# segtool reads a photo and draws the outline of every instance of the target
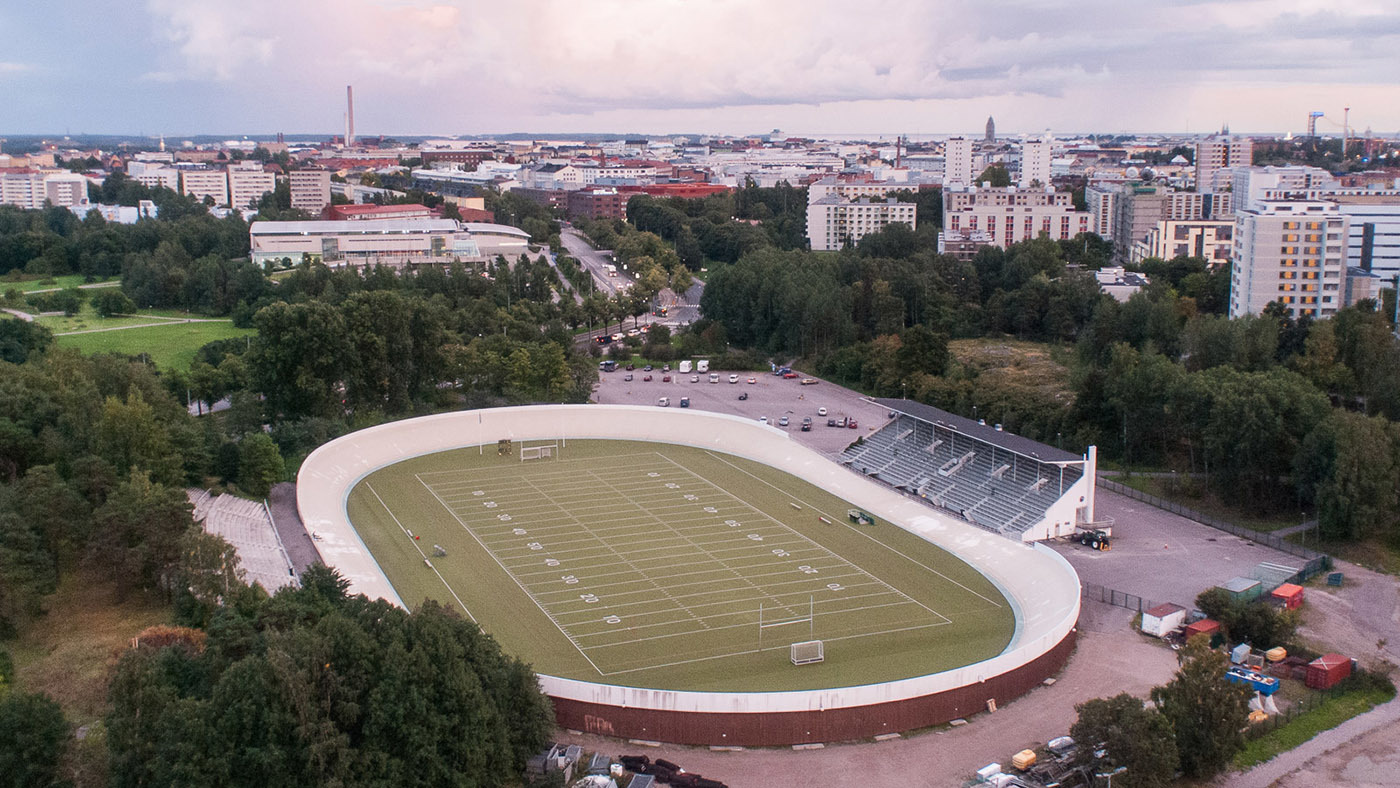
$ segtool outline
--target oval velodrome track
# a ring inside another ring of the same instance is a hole
[[[1016,629],[1004,651],[989,659],[943,672],[875,684],[783,692],[705,692],[635,687],[540,675],[542,689],[553,698],[560,726],[608,735],[696,744],[773,745],[846,740],[928,726],[985,710],[988,700],[1001,704],[1029,690],[1060,669],[1072,649],[1080,602],[1078,577],[1054,551],[1011,541],[941,515],[798,444],[782,431],[738,417],[712,413],[633,406],[557,405],[466,411],[394,422],[353,433],[321,446],[304,461],[298,476],[298,510],[323,558],[350,581],[351,591],[404,604],[350,523],[346,502],[354,485],[371,473],[409,458],[511,438],[515,440],[586,439],[648,441],[715,450],[762,463],[801,479],[918,535],[976,568],[1012,603]]]

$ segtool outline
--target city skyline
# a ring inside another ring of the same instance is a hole
[[[0,134],[197,134],[338,133],[344,128],[344,85],[355,84],[358,134],[467,134],[600,132],[750,134],[776,128],[807,136],[976,133],[993,114],[1004,136],[1062,131],[1205,133],[1227,124],[1238,132],[1301,132],[1308,111],[1322,110],[1319,133],[1340,134],[1343,107],[1350,106],[1352,129],[1393,136],[1400,128],[1400,89],[1384,81],[1395,73],[1400,16],[1376,1],[1335,8],[1321,2],[1197,2],[1137,8],[1107,1],[1071,4],[1003,3],[993,10],[968,2],[866,4],[857,20],[842,4],[794,2],[688,4],[674,0],[570,4],[541,0],[499,7],[467,3],[359,0],[276,3],[258,0],[235,6],[155,0],[131,7],[64,0],[46,7],[0,9],[0,26],[22,32],[0,57],[0,86],[10,98]]]

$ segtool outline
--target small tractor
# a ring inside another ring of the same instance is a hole
[[[1100,529],[1093,530],[1084,530],[1077,534],[1077,539],[1080,544],[1091,547],[1093,549],[1101,551],[1107,551],[1111,550],[1111,540],[1108,532]]]
[[[854,509],[848,510],[848,517],[852,523],[867,525],[874,525],[874,519],[871,515],[863,511]]]

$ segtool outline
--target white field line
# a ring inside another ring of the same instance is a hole
[[[805,506],[814,511],[819,511],[833,521],[863,536],[890,551],[923,568],[933,574],[998,608],[1003,607],[1002,604],[979,593],[963,584],[882,542],[866,532],[853,527],[842,518],[838,518],[807,503],[799,500]],[[705,452],[717,460],[726,464],[747,475],[765,485],[785,494],[787,493],[768,482],[714,454]]]
[[[441,503],[448,512],[458,523],[492,558],[498,565],[536,605],[576,649],[585,660],[601,675],[606,675],[591,659],[569,633],[555,620],[553,616],[505,566],[448,505],[439,498],[434,490],[428,484],[415,474],[415,478]]]
[[[896,588],[841,556],[836,555],[827,548],[783,523],[765,512],[759,513],[799,539],[822,549],[865,574],[872,580],[884,586],[892,592],[899,595],[923,608],[932,615],[942,619],[946,622],[952,622],[948,617],[909,596],[901,590]],[[758,480],[763,481],[757,477],[710,453],[704,452],[708,455]],[[717,485],[699,476],[692,471],[692,475],[702,482],[722,491]],[[770,484],[768,486],[778,491],[788,498],[795,497]],[[804,506],[815,511],[822,511],[802,501]],[[877,541],[877,544],[884,544]],[[830,514],[825,515],[830,518]]]
[[[769,515],[717,486],[670,458],[655,452],[618,456],[635,457],[659,457],[677,470],[676,474],[653,477],[639,484],[629,483],[625,477],[636,471],[656,468],[655,464],[630,464],[624,467],[608,464],[607,478],[595,471],[583,472],[614,493],[616,498],[600,499],[597,493],[570,495],[566,492],[555,495],[547,494],[540,485],[548,487],[550,482],[578,482],[580,472],[557,470],[559,464],[597,462],[597,458],[582,458],[551,463],[549,470],[531,474],[527,480],[514,468],[487,475],[500,478],[500,482],[515,484],[525,480],[537,495],[487,496],[486,500],[493,500],[498,504],[491,512],[500,512],[508,508],[511,514],[550,508],[562,513],[589,534],[591,540],[551,540],[549,556],[579,553],[597,554],[597,549],[556,550],[562,544],[590,541],[594,544],[601,544],[620,558],[616,543],[599,534],[610,531],[620,531],[623,538],[634,535],[647,537],[640,543],[651,544],[656,541],[655,525],[666,527],[674,535],[666,540],[673,543],[678,539],[689,544],[695,550],[709,557],[709,561],[721,568],[685,573],[690,575],[719,573],[721,577],[738,576],[761,595],[738,601],[725,600],[688,606],[681,604],[668,589],[656,583],[654,579],[639,570],[636,580],[594,586],[582,582],[573,588],[591,592],[598,588],[644,582],[651,583],[666,596],[676,612],[685,611],[690,618],[705,624],[708,631],[716,632],[724,629],[753,628],[754,622],[710,627],[704,619],[723,619],[753,611],[730,611],[704,616],[696,614],[695,610],[716,605],[735,606],[769,600],[791,613],[774,595],[797,596],[811,593],[813,589],[781,592],[767,584],[759,586],[746,575],[740,575],[728,561],[720,559],[717,554],[732,552],[748,553],[754,546],[748,545],[713,550],[705,547],[705,543],[686,535],[682,530],[714,532],[714,525],[679,526],[683,522],[707,523],[716,518],[731,517],[735,519],[754,517],[771,525],[744,524],[745,532],[761,532],[764,536],[763,547],[786,548],[788,553],[798,560],[809,560],[792,555],[794,551],[813,552],[822,559],[809,559],[823,574],[821,580],[842,579],[851,576],[862,577],[869,582],[846,586],[844,590],[871,584],[884,590],[879,593],[842,596],[839,601],[853,601],[866,598],[893,598],[898,601],[831,611],[825,615],[835,618],[877,609],[915,605],[940,619],[934,623],[838,636],[827,640],[840,640],[878,636],[951,624],[950,619],[907,595]],[[487,539],[513,532],[527,515],[521,514],[511,524],[502,526],[494,522],[477,532],[462,517],[480,513],[459,512],[440,491],[449,486],[460,491],[481,489],[497,479],[474,478],[431,485],[421,477],[431,474],[463,474],[460,470],[415,474],[420,482],[497,563],[570,641],[600,675],[606,676],[754,653],[758,649],[744,649],[706,657],[615,671],[604,671],[584,652],[677,637],[693,636],[703,631],[687,627],[685,631],[635,639],[583,646],[580,638],[593,639],[617,634],[617,629],[592,632],[579,631],[577,635],[572,631],[580,625],[588,629],[589,620],[566,626],[563,620],[586,613],[591,616],[600,608],[551,611],[543,599],[557,591],[532,591],[522,578],[527,576],[553,574],[550,570],[525,572],[517,575],[503,555],[489,545]],[[667,504],[674,499],[672,493],[681,493],[680,488],[669,488],[669,492],[638,495],[634,493],[652,490],[655,483],[689,481],[696,480],[707,485],[721,497],[722,501],[698,500]],[[584,509],[606,513],[616,509],[619,498],[638,511],[638,515],[622,518],[614,515],[608,519],[610,523],[625,523],[609,528],[592,529],[577,519]],[[682,512],[693,507],[702,507],[710,505],[722,511],[691,518],[667,518],[669,522],[661,522],[653,512],[673,511]],[[546,522],[530,525],[530,536],[538,536],[546,530],[554,532],[564,529],[577,533],[577,528],[570,529],[568,521],[555,517]],[[682,626],[689,623],[685,618],[626,627],[628,631],[650,628]],[[666,615],[669,608],[659,607],[631,614],[634,619]],[[453,502],[483,501],[483,496],[453,495]],[[744,570],[782,564],[769,561],[756,566],[751,563],[743,565]],[[609,605],[606,609],[644,605],[645,601]],[[828,572],[845,566],[854,571],[854,575],[844,573],[838,576]],[[546,507],[527,505],[539,501],[542,497],[551,503]],[[594,499],[600,500],[596,506],[578,506],[574,501],[585,504]],[[782,494],[792,496],[768,482],[762,482]],[[639,589],[620,593],[625,595],[645,592]],[[773,577],[783,573],[766,573],[760,577]],[[725,511],[732,506],[738,512],[732,515]],[[770,528],[776,530],[781,536],[770,536]],[[787,585],[804,582],[799,580],[775,585]],[[686,597],[703,597],[705,594],[687,594]],[[834,561],[836,566],[826,566],[826,561]],[[681,586],[704,584],[694,581]],[[943,574],[930,569],[935,574],[948,580]],[[764,649],[769,650],[787,648],[782,646]],[[673,548],[660,548],[675,553]],[[754,476],[740,468],[736,468],[750,476]],[[635,555],[629,550],[629,554],[635,561]],[[889,548],[876,540],[879,545]]]
[[[408,538],[411,543],[424,559],[458,604],[474,624],[478,621],[437,569],[428,559],[419,545],[417,540],[413,539],[411,533],[407,530],[367,480],[365,486]]]

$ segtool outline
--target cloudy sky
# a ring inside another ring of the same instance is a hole
[[[1324,111],[1321,131],[1339,130],[1344,106],[1351,106],[1353,126],[1400,134],[1400,3],[1395,0],[1074,0],[451,0],[54,0],[0,4],[0,133],[333,134],[343,129],[345,84],[355,85],[358,134],[458,134],[567,131],[744,134],[779,128],[793,134],[931,134],[976,132],[992,114],[1001,133],[1207,131],[1226,121],[1235,132],[1302,131],[1308,110]]]

